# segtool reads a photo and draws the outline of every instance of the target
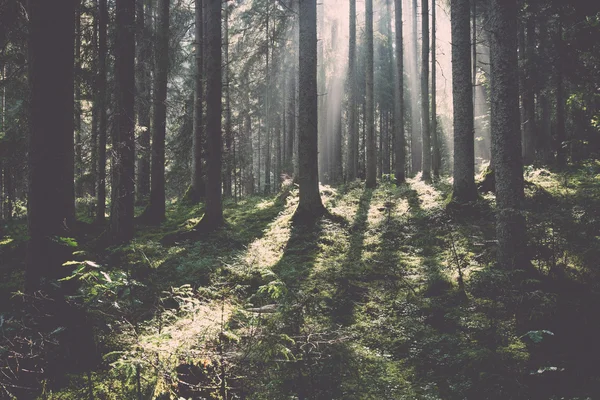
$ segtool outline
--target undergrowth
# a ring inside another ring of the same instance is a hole
[[[445,179],[430,185],[416,179],[397,187],[387,178],[373,191],[356,181],[336,188],[320,188],[329,214],[312,227],[293,227],[291,219],[298,200],[294,187],[286,196],[252,197],[225,204],[226,227],[205,238],[165,245],[160,242],[165,235],[192,228],[202,215],[202,206],[171,205],[166,223],[159,227],[140,227],[131,245],[104,249],[91,238],[80,240],[78,257],[70,264],[74,271],[64,283],[77,282],[73,295],[67,299],[69,309],[81,312],[91,330],[77,330],[78,334],[91,336],[93,349],[87,357],[69,356],[76,364],[55,381],[44,375],[29,381],[43,399],[207,398],[214,399],[585,399],[600,393],[596,334],[598,327],[596,312],[600,298],[598,273],[600,208],[600,165],[592,162],[562,173],[533,168],[526,172],[526,214],[528,225],[528,251],[537,275],[519,287],[513,275],[495,268],[494,196],[486,193],[467,214],[446,210],[445,201],[452,187]],[[18,290],[21,279],[23,244],[26,239],[22,224],[14,223],[0,241],[3,258],[1,297],[14,306],[1,309],[3,336],[0,353],[3,358],[1,384],[7,394],[18,380],[13,357],[27,350],[50,357],[61,348],[60,338],[75,327],[54,326],[40,343],[24,339],[35,335],[35,325],[18,313],[9,294]],[[5,341],[12,334],[25,340],[18,346]]]

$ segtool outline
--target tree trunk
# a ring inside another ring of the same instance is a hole
[[[437,124],[437,76],[436,37],[436,1],[432,0],[432,22],[431,67],[431,117],[432,150],[432,168],[433,176],[437,178],[440,176],[441,161],[440,140]]]
[[[298,154],[299,174],[298,178],[299,190],[299,203],[294,215],[295,222],[300,224],[309,223],[324,214],[325,209],[322,203],[319,191],[318,164],[317,154],[318,116],[317,71],[317,23],[316,0],[301,0],[299,6],[299,89]]]
[[[150,124],[151,120],[151,69],[150,62],[151,44],[152,42],[149,33],[152,28],[151,23],[151,19],[145,17],[152,15],[152,0],[138,0],[137,7],[136,34],[137,33],[137,67],[136,76],[138,85],[136,102],[137,108],[137,118],[138,124],[142,130],[139,136],[139,154],[137,158],[137,178],[136,182],[137,194],[137,202],[141,204],[145,203],[148,199],[150,192],[150,178],[151,150],[150,146],[151,128]]]
[[[83,175],[84,167],[83,163],[82,122],[81,113],[82,115],[81,98],[81,74],[82,70],[81,55],[81,39],[82,35],[81,28],[81,0],[76,0],[75,25],[75,55],[74,72],[75,70],[74,83],[75,111],[74,115],[75,147],[75,194],[76,198],[83,197]]]
[[[110,230],[115,243],[127,243],[133,238],[134,230],[134,204],[135,190],[134,186],[135,138],[134,92],[135,88],[135,0],[116,0],[116,17],[115,68],[117,107],[115,137],[113,143],[115,157],[113,166],[115,179],[112,189],[110,224]]]
[[[556,44],[556,107],[556,140],[555,144],[556,152],[556,163],[561,168],[566,166],[567,156],[565,118],[565,96],[563,64],[565,62],[562,37],[563,32],[562,13],[560,10],[557,23]]]
[[[98,124],[99,110],[96,93],[97,89],[98,60],[98,27],[99,23],[98,18],[98,0],[92,0],[93,29],[92,40],[93,62],[93,71],[96,75],[92,88],[93,103],[92,108],[92,124],[91,128],[90,159],[90,180],[92,184],[90,190],[90,194],[94,199],[97,194],[96,189],[98,165]]]
[[[366,188],[373,188],[377,185],[376,178],[377,170],[376,147],[374,127],[374,84],[373,86],[374,70],[373,39],[373,0],[366,0],[366,17],[365,24],[366,46],[366,112],[365,121],[367,133],[366,144],[367,149],[366,152]]]
[[[536,131],[535,116],[535,90],[534,85],[536,72],[535,69],[535,48],[536,44],[535,35],[535,14],[527,16],[526,27],[525,52],[525,73],[526,77],[524,81],[525,85],[522,89],[524,114],[523,131],[524,135],[523,146],[524,157],[523,161],[525,165],[530,165],[534,162],[535,156],[535,135]],[[529,12],[534,13],[532,8],[534,3],[531,3]]]
[[[537,136],[539,140],[537,147],[541,154],[541,159],[544,165],[548,165],[552,163],[552,130],[550,98],[549,92],[552,78],[551,67],[548,64],[540,65],[540,69],[542,80],[541,89],[539,95],[539,99],[541,111],[541,124],[538,128]],[[547,22],[545,16],[541,16],[539,22],[540,47],[539,48],[540,53],[539,55],[541,60],[550,60],[548,32]]]
[[[199,231],[207,232],[212,231],[223,225],[222,192],[221,172],[222,162],[222,135],[221,131],[222,103],[222,86],[221,25],[222,21],[221,14],[221,0],[206,0],[206,71],[207,91],[206,95],[207,103],[206,119],[207,139],[207,167],[206,200],[205,214],[195,229]]]
[[[76,4],[74,0],[66,0],[58,7],[49,1],[31,1],[29,5],[29,80],[31,93],[30,112],[28,223],[30,237],[26,268],[25,290],[31,293],[40,287],[40,279],[44,277],[57,278],[64,271],[62,264],[68,255],[56,237],[67,236],[73,227],[74,217],[74,168],[73,164],[74,150],[73,146],[74,122],[73,116],[74,94],[74,20]]]
[[[269,20],[269,4],[267,1],[266,36],[265,41],[266,45],[265,74],[265,131],[266,135],[265,142],[266,147],[265,156],[265,177],[264,194],[266,195],[270,194],[271,188],[271,181],[270,177],[271,171],[271,132],[270,109],[270,86],[271,82],[270,77],[270,68],[269,61],[270,51]]]
[[[288,98],[286,131],[287,135],[285,150],[286,165],[284,169],[285,173],[291,176],[293,175],[295,137],[296,103],[296,83],[297,77],[295,73],[295,61],[292,61],[292,65],[289,69],[289,83],[288,81],[289,88],[287,94]]]
[[[204,97],[204,29],[203,0],[195,0],[195,53],[196,71],[195,84],[193,138],[192,177],[189,199],[192,203],[198,203],[205,195],[205,184],[203,174],[202,157],[204,137],[203,105]]]
[[[169,0],[159,0],[158,5],[158,18],[156,48],[156,64],[154,109],[152,127],[152,148],[151,171],[151,187],[149,204],[144,213],[144,221],[155,225],[165,220],[165,146],[167,105],[166,107],[169,60],[168,56],[169,42]]]
[[[403,58],[403,44],[402,19],[403,15],[402,10],[402,0],[395,0],[395,57],[396,55],[395,64],[396,69],[395,72],[396,77],[395,84],[395,108],[394,112],[395,122],[394,126],[395,130],[394,134],[396,143],[395,150],[395,156],[396,160],[395,167],[395,172],[396,184],[399,185],[405,182],[405,168],[406,160],[404,126],[404,78],[403,71],[404,67]]]
[[[412,0],[412,42],[414,58],[413,59],[413,69],[415,76],[410,78],[414,81],[414,86],[415,92],[410,94],[415,100],[411,102],[411,108],[412,120],[414,123],[412,127],[411,140],[412,173],[415,174],[422,168],[422,152],[421,113],[418,106],[419,90],[419,85],[416,83],[419,82],[418,63],[418,25],[417,21],[418,11],[418,0]]]
[[[358,175],[358,130],[357,107],[356,61],[356,0],[350,0],[349,23],[349,50],[348,73],[348,80],[347,87],[349,92],[348,103],[348,132],[347,181],[354,181]]]
[[[470,22],[470,9],[469,0],[452,0],[451,7],[452,53],[452,74],[454,133],[453,201],[457,203],[462,204],[476,200],[477,194],[474,178],[474,128],[473,105],[473,90],[471,72]]]
[[[225,102],[225,125],[224,129],[225,137],[225,153],[224,157],[225,161],[225,167],[223,183],[223,197],[232,197],[232,137],[232,130],[231,113],[229,79],[229,58],[228,54],[229,50],[229,15],[228,4],[227,1],[224,5],[224,20],[223,24],[224,30],[224,46],[223,53],[225,57],[224,70]]]
[[[521,146],[519,122],[517,41],[517,4],[515,0],[491,0],[491,30],[490,41],[491,69],[491,116],[492,148],[494,160],[497,210],[496,225],[498,244],[498,262],[501,268],[508,270],[522,269],[526,261],[525,248],[525,222],[522,212],[522,204],[524,196],[523,165],[521,155]]]
[[[428,0],[422,0],[422,54],[421,77],[421,99],[422,121],[422,149],[423,153],[422,164],[422,179],[428,182],[431,178],[431,137],[429,129],[429,13]]]
[[[98,21],[98,71],[96,93],[96,100],[98,107],[98,160],[96,222],[102,223],[105,219],[106,207],[106,161],[107,154],[106,150],[107,140],[107,114],[106,110],[107,102],[107,74],[106,70],[107,66],[107,29],[108,17],[107,0],[99,0]]]

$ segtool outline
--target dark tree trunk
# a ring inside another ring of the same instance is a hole
[[[222,106],[221,102],[222,90],[221,21],[221,0],[206,0],[206,73],[207,91],[206,95],[207,103],[206,121],[207,137],[207,171],[206,194],[206,211],[201,221],[196,225],[196,230],[207,232],[214,230],[224,224],[222,202],[221,168],[222,164],[222,139],[221,126]]]
[[[496,221],[498,245],[498,262],[501,268],[508,270],[523,269],[526,260],[525,249],[525,222],[522,212],[522,204],[524,196],[523,165],[521,155],[521,138],[519,126],[518,79],[517,38],[517,2],[513,0],[490,0],[491,29],[490,40],[491,70],[491,118],[492,146],[496,187],[496,196],[497,210]]]
[[[557,20],[556,46],[556,120],[556,140],[555,144],[556,154],[556,162],[559,167],[563,167],[566,166],[567,158],[566,135],[565,118],[565,96],[563,63],[565,62],[564,58],[563,39],[562,41],[563,29],[562,14],[559,10],[558,22]]]
[[[395,130],[395,159],[396,157],[395,170],[396,184],[399,185],[405,182],[405,168],[406,160],[404,126],[404,78],[403,71],[404,67],[403,58],[403,45],[402,20],[403,16],[402,9],[402,0],[395,0],[395,43],[396,41],[395,52],[396,57],[395,62],[395,73],[396,77],[395,84],[395,110],[394,112],[395,122],[394,126]]]
[[[535,136],[536,132],[535,113],[535,90],[534,85],[536,72],[535,69],[535,48],[536,44],[535,35],[535,21],[534,23],[535,14],[527,16],[526,26],[525,51],[525,74],[524,87],[522,88],[523,98],[524,119],[523,124],[523,153],[524,157],[523,161],[525,165],[530,165],[534,162],[535,156]],[[534,3],[531,3],[529,12],[535,13],[532,8]]]
[[[198,203],[205,195],[204,171],[202,165],[202,157],[204,137],[203,105],[204,97],[204,31],[203,0],[195,0],[195,55],[196,69],[195,88],[193,140],[192,175],[192,179],[189,200],[194,203]]]
[[[317,23],[316,0],[301,0],[299,6],[299,89],[298,154],[299,174],[298,178],[299,190],[299,203],[294,216],[295,223],[309,223],[324,214],[325,209],[322,203],[319,191],[317,148],[318,127],[317,62]]]
[[[538,129],[537,135],[538,139],[537,147],[541,154],[541,159],[544,164],[548,165],[552,163],[552,125],[551,118],[550,91],[552,76],[551,68],[548,64],[540,65],[541,78],[542,80],[541,89],[539,95],[539,99],[541,111],[541,123]],[[541,60],[550,60],[548,29],[546,18],[543,14],[539,21],[539,34],[540,40],[539,55]]]
[[[81,87],[81,74],[82,70],[81,55],[81,39],[82,35],[81,26],[81,0],[76,0],[75,25],[75,58],[74,69],[75,73],[74,82],[75,111],[74,115],[75,147],[75,178],[76,182],[75,189],[75,196],[79,198],[83,196],[83,175],[84,171],[83,158],[82,126]]]
[[[150,146],[151,128],[150,124],[151,120],[151,49],[152,43],[149,32],[152,28],[151,20],[152,10],[152,0],[138,0],[137,7],[136,34],[137,32],[137,69],[136,73],[137,85],[137,95],[136,99],[138,124],[142,130],[139,136],[138,144],[139,152],[137,159],[137,178],[136,182],[137,194],[137,202],[141,204],[145,203],[148,199],[150,192],[150,173],[151,155]]]
[[[422,169],[422,144],[421,121],[421,113],[416,101],[411,102],[411,103],[411,109],[412,121],[416,123],[411,127],[412,131],[411,136],[411,145],[412,173],[415,174]],[[415,76],[410,78],[415,82],[415,93],[410,93],[414,100],[419,98],[419,86],[416,82],[419,82],[418,61],[418,25],[417,21],[418,11],[418,0],[412,0],[412,44],[414,57],[413,60],[413,69]]]
[[[270,18],[269,13],[269,3],[267,3],[266,36],[265,41],[266,45],[265,74],[265,134],[265,142],[265,177],[264,194],[266,195],[270,194],[271,190],[271,141],[270,91],[271,80],[270,79],[270,64],[269,66],[271,48],[270,44],[269,27]],[[259,160],[260,162],[260,155]]]
[[[470,22],[470,9],[469,0],[451,0],[452,56],[452,77],[453,99],[454,135],[453,201],[460,204],[476,200],[477,194],[474,178],[474,128],[473,105],[473,90],[471,72]]]
[[[152,127],[152,146],[150,202],[144,213],[144,220],[149,223],[158,224],[165,220],[165,149],[167,100],[167,86],[169,63],[169,0],[158,0],[158,15],[156,49],[156,62],[154,108]]]
[[[437,68],[436,45],[436,1],[432,0],[432,22],[431,67],[431,124],[432,146],[432,170],[433,176],[437,178],[440,174],[441,162],[440,139],[438,131],[437,120],[437,99],[436,95],[437,89]]]
[[[98,105],[98,159],[97,192],[97,200],[96,221],[101,223],[105,220],[106,206],[106,168],[107,154],[106,150],[107,140],[107,114],[106,110],[107,102],[107,31],[108,16],[107,0],[99,0],[98,21],[98,71],[96,93],[96,99],[95,101]]]
[[[46,277],[54,278],[60,276],[63,263],[68,255],[56,239],[61,236],[68,236],[74,221],[74,188],[73,143],[74,121],[73,117],[74,93],[74,53],[73,49],[75,28],[74,21],[76,1],[66,0],[58,7],[52,2],[37,0],[29,3],[29,78],[31,94],[30,112],[29,165],[28,224],[30,240],[26,267],[25,288],[29,293],[39,288],[41,278]]]
[[[90,161],[90,180],[92,184],[90,190],[90,194],[94,199],[97,195],[96,188],[97,181],[98,161],[98,123],[99,109],[97,101],[97,75],[93,85],[92,126],[91,125]],[[98,0],[92,0],[93,30],[92,39],[93,61],[93,70],[96,75],[98,72],[98,27],[99,23],[98,18]]]
[[[348,133],[347,180],[352,181],[356,179],[358,175],[358,130],[357,107],[356,61],[356,0],[350,0],[349,23],[349,50],[348,73],[348,79],[347,86],[349,94],[348,107]]]
[[[228,3],[225,3],[224,8],[225,9],[223,26],[224,28],[224,46],[223,53],[225,57],[224,70],[225,100],[225,125],[224,129],[225,137],[225,153],[224,157],[225,161],[225,167],[223,185],[223,195],[226,197],[232,197],[232,141],[232,130],[230,96],[229,79],[229,58],[228,54],[229,50],[229,22]]]
[[[133,238],[134,230],[135,170],[135,120],[134,109],[135,101],[134,97],[135,85],[135,0],[116,0],[116,15],[115,68],[117,108],[115,136],[113,143],[115,157],[113,166],[115,179],[113,183],[111,201],[110,230],[114,241],[118,243],[127,243]]]
[[[422,179],[428,182],[431,178],[431,137],[429,129],[429,41],[429,13],[428,0],[422,0],[422,54],[421,77],[421,101],[422,123],[422,149],[423,153],[422,164]]]
[[[252,119],[249,111],[250,105],[249,95],[246,91],[246,109],[244,117],[244,138],[243,159],[241,164],[245,166],[243,180],[243,184],[246,195],[253,195],[255,191],[254,187],[253,164],[252,132]]]
[[[366,188],[374,188],[377,183],[376,181],[377,167],[376,141],[374,127],[374,87],[373,83],[374,73],[373,34],[373,0],[366,0],[366,18],[365,22],[366,48],[366,110],[365,121],[367,133],[366,142]]]
[[[285,154],[286,164],[284,172],[292,177],[293,173],[295,138],[295,132],[296,128],[295,124],[296,116],[296,83],[297,77],[295,71],[295,61],[292,61],[292,65],[289,69],[289,83],[288,81],[289,88],[287,94],[288,98],[286,130],[287,136],[285,148]]]

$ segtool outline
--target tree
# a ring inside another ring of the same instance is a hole
[[[29,74],[31,94],[30,112],[29,165],[28,225],[30,238],[26,270],[26,290],[31,292],[39,288],[43,277],[59,277],[66,254],[60,249],[58,237],[69,235],[74,223],[74,150],[73,146],[74,124],[73,112],[74,98],[74,67],[75,0],[66,0],[58,7],[49,1],[35,0],[30,2],[29,19]]]
[[[224,224],[222,204],[221,172],[222,160],[222,145],[221,120],[222,110],[221,99],[222,95],[221,34],[221,0],[206,0],[206,72],[207,90],[206,94],[207,106],[206,115],[207,145],[207,167],[206,200],[205,214],[195,228],[196,231],[205,232],[213,231]]]
[[[74,89],[75,111],[74,115],[75,151],[75,196],[78,197],[83,197],[83,170],[84,172],[83,155],[82,124],[82,104],[81,106],[82,84],[81,74],[82,66],[82,29],[81,25],[82,11],[82,7],[81,0],[76,0],[75,25],[75,60],[74,69],[75,73],[74,80]]]
[[[503,269],[512,270],[522,267],[525,260],[525,221],[521,211],[524,197],[523,163],[521,156],[521,140],[519,122],[517,41],[517,0],[490,0],[490,9],[491,103],[491,120],[492,148],[495,172],[497,214],[496,212],[496,225],[498,244],[498,263]]]
[[[156,69],[154,91],[154,109],[152,127],[152,145],[150,201],[144,213],[143,220],[156,225],[165,219],[165,149],[167,100],[167,86],[169,63],[169,0],[158,0],[158,19],[156,47]]]
[[[195,0],[195,63],[196,70],[195,85],[194,108],[193,137],[192,178],[191,186],[188,195],[188,199],[194,203],[198,203],[205,195],[205,186],[203,178],[202,155],[204,136],[203,106],[204,96],[204,42],[203,44],[204,21],[202,0]]]
[[[366,18],[365,22],[366,50],[366,110],[365,121],[367,133],[366,142],[366,159],[366,188],[374,188],[377,184],[376,180],[377,166],[375,138],[374,125],[374,87],[373,82],[374,76],[373,19],[373,0],[366,0]]]
[[[399,185],[405,182],[405,165],[406,161],[404,127],[404,103],[403,48],[402,17],[402,0],[395,0],[395,39],[396,43],[395,50],[395,65],[396,69],[395,73],[396,77],[395,84],[395,138],[396,167],[395,170],[396,184]]]
[[[535,67],[535,49],[536,45],[535,32],[535,11],[534,6],[535,2],[529,2],[525,26],[524,60],[525,62],[524,74],[525,74],[524,84],[521,88],[524,118],[523,124],[523,161],[525,165],[530,165],[534,162],[535,156],[536,117],[535,96],[535,81],[534,74],[536,74]]]
[[[116,103],[117,111],[113,141],[114,152],[115,156],[113,160],[113,178],[111,202],[110,229],[113,240],[118,243],[127,243],[133,238],[134,230],[134,202],[135,190],[134,186],[135,138],[134,92],[135,88],[135,24],[135,0],[116,0],[116,7],[115,74],[116,82]]]
[[[441,163],[440,136],[438,132],[437,117],[437,68],[436,45],[436,1],[432,0],[432,19],[431,60],[431,110],[431,123],[432,145],[432,172],[434,177],[439,177],[440,173]]]
[[[431,178],[431,137],[429,129],[429,41],[429,17],[428,0],[422,0],[422,48],[421,81],[421,103],[422,125],[422,179],[428,182]]]
[[[294,215],[294,221],[299,224],[310,223],[325,213],[325,209],[322,203],[319,191],[317,148],[318,129],[317,124],[318,119],[317,70],[317,23],[316,0],[301,0],[299,6],[299,87],[298,149],[299,174],[298,178],[299,190],[299,203]]]
[[[347,86],[348,94],[348,129],[347,172],[346,177],[348,181],[352,181],[356,179],[358,174],[358,130],[357,107],[356,67],[356,0],[350,0],[349,11],[349,47],[348,78]]]
[[[411,102],[411,115],[412,125],[411,130],[411,170],[413,174],[420,170],[422,166],[422,146],[421,123],[421,114],[416,100]],[[414,75],[411,79],[412,83],[413,93],[410,93],[414,100],[419,98],[419,92],[418,53],[418,38],[417,34],[418,28],[417,20],[418,10],[418,0],[412,0],[412,45],[413,51],[412,64],[412,68]]]
[[[137,109],[136,111],[138,124],[142,131],[139,136],[139,153],[137,163],[137,177],[136,182],[137,202],[142,203],[146,202],[150,193],[150,179],[151,157],[150,147],[151,139],[151,86],[151,40],[149,32],[152,28],[151,20],[152,12],[152,0],[138,0],[137,5],[136,33],[137,35],[137,69],[136,73],[137,93],[136,101]]]
[[[453,201],[457,203],[462,204],[476,200],[477,194],[474,178],[474,130],[473,107],[473,89],[471,77],[470,8],[469,0],[452,0],[451,5],[452,60],[452,85],[453,95],[454,141],[453,196]]]
[[[566,139],[565,114],[565,100],[564,67],[564,61],[563,30],[563,11],[559,8],[557,23],[557,31],[555,37],[556,65],[555,82],[556,104],[556,124],[555,128],[556,136],[555,144],[556,154],[556,162],[559,167],[565,167],[567,160],[567,153],[565,143]]]
[[[223,53],[225,57],[224,70],[225,100],[225,125],[224,129],[225,137],[225,167],[223,183],[223,195],[226,197],[232,197],[232,147],[233,137],[231,115],[230,87],[229,58],[229,7],[228,2],[226,2],[223,26],[224,28],[224,46]]]
[[[99,0],[98,7],[98,68],[95,103],[97,103],[98,113],[98,158],[97,179],[96,183],[97,191],[96,222],[103,222],[105,218],[106,208],[106,159],[107,155],[106,151],[107,137],[107,114],[106,110],[107,100],[107,60],[107,31],[108,17],[107,0]]]

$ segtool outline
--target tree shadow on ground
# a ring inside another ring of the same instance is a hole
[[[369,189],[364,189],[359,201],[358,208],[353,223],[349,229],[350,235],[350,247],[345,259],[342,263],[340,274],[334,278],[334,292],[332,296],[331,318],[332,322],[346,326],[352,323],[356,300],[358,302],[365,291],[361,282],[361,278],[365,271],[365,266],[362,258],[364,247],[364,243],[368,225],[368,214],[373,194],[373,190]]]

